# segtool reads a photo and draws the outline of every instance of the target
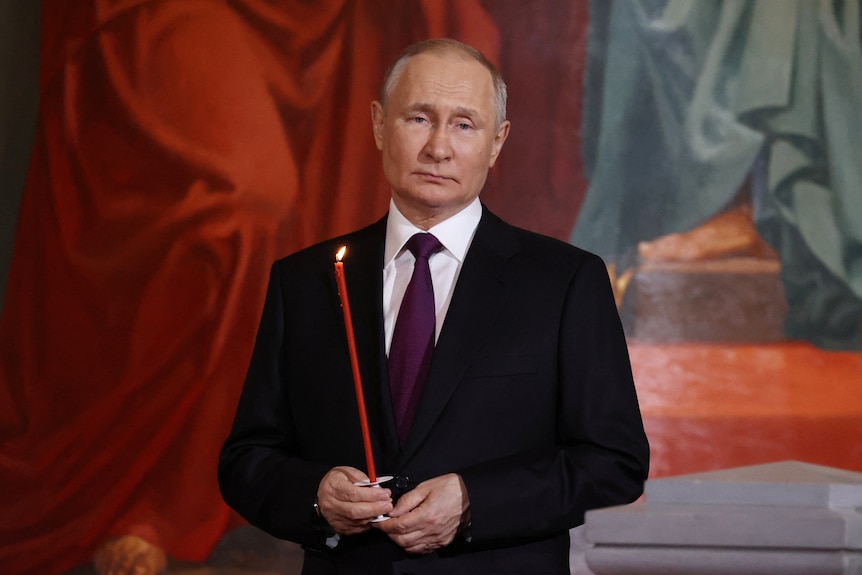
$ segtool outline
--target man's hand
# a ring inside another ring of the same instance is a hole
[[[467,522],[469,515],[469,498],[462,478],[456,474],[447,474],[421,483],[415,489],[404,494],[390,513],[390,520],[374,524],[375,527],[388,534],[393,541],[410,553],[426,554],[445,546],[452,542],[462,524]]]
[[[377,487],[361,487],[354,485],[355,482],[367,481],[368,477],[359,470],[351,467],[342,466],[331,469],[320,482],[317,493],[318,504],[323,516],[336,533],[343,535],[352,535],[367,531],[370,527],[371,519],[391,512],[393,508],[390,490]]]

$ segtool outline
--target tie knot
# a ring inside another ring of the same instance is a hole
[[[408,240],[405,246],[417,259],[421,258],[428,259],[433,254],[441,250],[443,247],[439,240],[433,235],[429,233],[416,233]]]

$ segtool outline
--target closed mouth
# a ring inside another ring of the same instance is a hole
[[[454,178],[448,176],[426,172],[415,172],[414,174],[421,178],[433,181],[455,181]]]

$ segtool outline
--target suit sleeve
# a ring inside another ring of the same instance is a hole
[[[461,471],[470,497],[472,516],[473,542],[541,537],[582,524],[586,510],[632,502],[642,493],[648,469],[649,451],[637,400],[625,338],[604,264],[598,257],[588,254],[573,273],[565,294],[556,342],[557,405],[555,414],[547,414],[556,418],[556,444],[543,449],[481,464]]]
[[[281,379],[283,375],[284,301],[276,262],[273,268],[253,354],[231,432],[222,449],[218,471],[219,483],[224,500],[252,524],[275,536],[314,547],[321,547],[325,536],[313,528],[313,504],[319,482],[330,467],[313,463],[298,457],[295,423],[288,408]]]

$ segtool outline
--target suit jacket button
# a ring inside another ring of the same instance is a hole
[[[395,486],[400,489],[405,489],[409,486],[410,482],[409,477],[405,476],[398,476],[395,480]]]

